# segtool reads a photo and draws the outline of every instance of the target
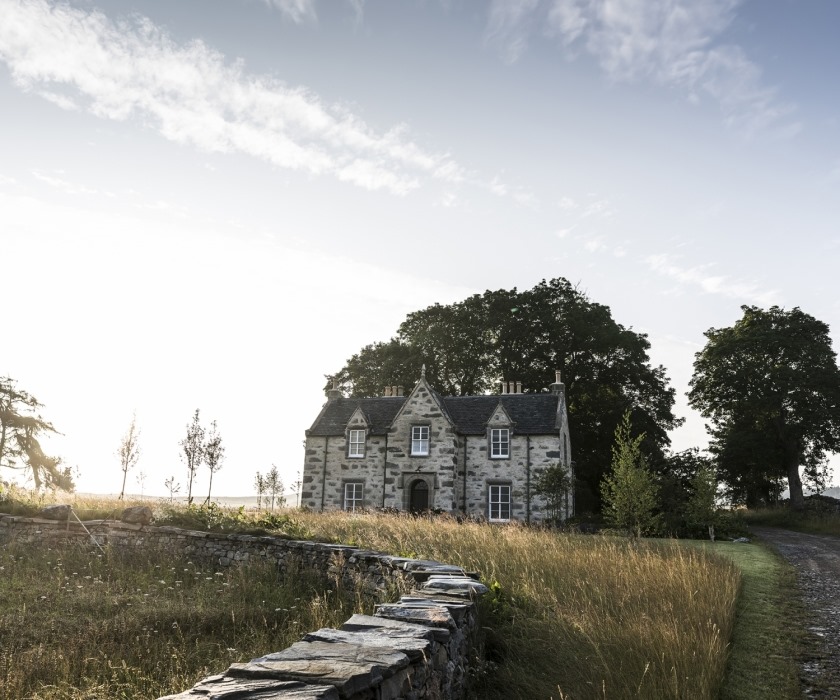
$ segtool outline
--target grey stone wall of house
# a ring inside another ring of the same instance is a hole
[[[428,508],[438,508],[446,512],[456,512],[458,508],[456,488],[456,469],[458,438],[449,419],[445,416],[436,399],[422,382],[410,395],[391,427],[388,438],[388,463],[387,474],[390,483],[386,484],[386,505],[403,510],[410,510],[412,490],[424,484],[428,489]],[[413,426],[429,426],[429,450],[426,456],[411,455],[411,435]]]
[[[510,519],[537,523],[544,518],[544,501],[533,493],[537,482],[546,467],[561,464],[571,473],[571,449],[564,388],[559,379],[551,388],[551,393],[557,395],[555,432],[546,434],[520,433],[501,401],[486,422],[486,434],[459,434],[446,410],[424,379],[420,380],[390,424],[387,434],[373,434],[361,408],[353,412],[343,435],[307,435],[301,503],[315,511],[345,508],[345,489],[349,482],[360,484],[364,495],[362,506],[369,508],[393,508],[410,511],[416,504],[415,496],[428,498],[426,507],[458,515],[482,518],[490,518],[489,497],[492,486],[510,487]],[[507,457],[493,458],[490,453],[490,430],[507,427],[510,431],[510,449]],[[428,426],[430,439],[428,456],[411,455],[411,439],[413,426]],[[348,436],[351,429],[366,429],[365,452],[363,456],[348,455]],[[574,497],[570,492],[565,517],[574,513]]]
[[[227,535],[107,521],[77,523],[0,515],[0,547],[13,541],[56,545],[62,542],[89,542],[92,537],[98,546],[125,548],[162,548],[176,556],[205,561],[219,567],[244,564],[253,559],[265,559],[276,562],[281,571],[293,564],[309,566],[381,600],[393,589],[412,590],[394,603],[378,603],[372,616],[355,614],[338,629],[323,629],[306,634],[301,641],[284,650],[230,666],[226,671],[200,680],[193,688],[158,700],[317,700],[375,700],[455,699],[467,696],[471,638],[477,623],[474,599],[487,591],[474,574],[439,562],[396,557],[347,546],[242,535]]]

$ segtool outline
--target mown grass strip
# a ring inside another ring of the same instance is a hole
[[[801,697],[798,662],[801,653],[804,636],[803,614],[796,586],[795,570],[769,548],[758,543],[737,543],[725,542],[707,543],[684,541],[685,546],[702,549],[731,559],[741,571],[742,585],[737,607],[728,660],[720,696],[721,700],[788,700]]]

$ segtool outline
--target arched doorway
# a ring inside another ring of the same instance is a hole
[[[409,510],[412,512],[421,512],[429,509],[429,487],[427,482],[423,479],[417,479],[412,484],[410,488],[410,497]]]

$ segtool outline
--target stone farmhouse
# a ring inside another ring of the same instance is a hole
[[[414,512],[432,509],[495,521],[539,522],[545,518],[544,502],[534,492],[535,484],[546,467],[561,464],[571,473],[571,456],[565,390],[558,374],[546,393],[521,393],[521,383],[503,382],[501,395],[441,396],[427,382],[424,369],[420,379],[406,396],[401,387],[386,387],[384,396],[373,398],[345,398],[336,387],[326,393],[329,398],[307,433],[301,504],[316,511],[390,508]],[[567,495],[560,517],[566,518],[574,513],[573,493]]]

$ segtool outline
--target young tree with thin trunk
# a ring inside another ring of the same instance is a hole
[[[211,497],[213,476],[222,466],[224,458],[225,448],[222,444],[222,438],[218,430],[215,419],[211,424],[210,430],[204,450],[204,461],[208,468],[210,473],[210,478],[207,498],[205,503],[209,504]]]
[[[285,504],[285,498],[283,495],[284,485],[276,466],[272,463],[272,467],[265,478],[266,486],[266,491],[270,498],[270,506],[272,513],[276,502],[279,508]]]
[[[166,479],[164,483],[169,492],[170,503],[174,502],[175,496],[180,492],[181,486],[180,484],[176,482],[176,477],[173,475]]]
[[[254,485],[257,492],[257,509],[260,510],[262,506],[262,499],[266,491],[266,480],[264,476],[258,471],[255,476]]]
[[[179,443],[182,449],[181,457],[187,468],[188,472],[188,491],[187,495],[188,503],[192,504],[192,491],[193,481],[197,470],[204,458],[205,444],[205,431],[200,422],[200,410],[196,409],[192,421],[187,426],[187,431],[186,435]]]
[[[605,477],[601,486],[604,516],[608,523],[617,527],[629,530],[636,538],[646,535],[654,534],[659,530],[660,518],[657,513],[659,490],[653,474],[647,466],[647,461],[641,449],[644,433],[632,438],[630,413],[626,412],[615,433],[615,440],[612,450],[612,472]]]
[[[123,475],[121,491],[119,496],[119,500],[124,499],[126,482],[128,473],[137,463],[140,457],[139,438],[140,432],[136,425],[136,413],[132,418],[130,425],[125,434],[122,438],[117,453]]]

